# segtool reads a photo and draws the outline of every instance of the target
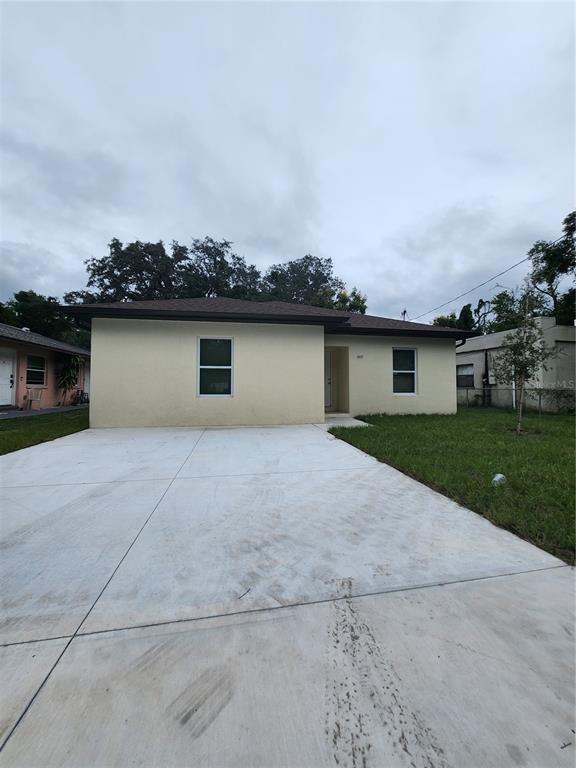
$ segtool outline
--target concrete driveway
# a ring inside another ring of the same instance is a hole
[[[2,521],[2,711],[2,766],[200,766],[261,767],[372,766],[427,768],[478,768],[574,766],[573,678],[573,571],[561,562],[312,425],[277,428],[90,430],[0,458]]]

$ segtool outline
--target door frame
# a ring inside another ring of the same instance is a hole
[[[332,374],[333,374],[332,367],[332,351],[325,349],[324,352],[324,410],[329,409],[333,407],[333,397]],[[326,397],[327,387],[329,394],[329,402]]]
[[[12,359],[11,385],[11,399],[9,403],[4,403],[0,404],[0,407],[6,407],[15,406],[16,402],[16,375],[17,355],[16,351],[10,348],[0,347],[0,355],[13,358]]]

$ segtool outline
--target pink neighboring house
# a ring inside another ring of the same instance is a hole
[[[57,371],[68,356],[79,356],[83,360],[76,388],[67,394],[66,405],[78,399],[78,393],[89,393],[90,367],[90,351],[20,328],[0,323],[0,408],[41,409],[53,407],[63,404],[63,392],[57,388]]]

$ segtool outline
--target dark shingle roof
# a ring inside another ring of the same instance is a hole
[[[278,301],[255,301],[218,297],[191,298],[122,302],[75,305],[62,308],[69,314],[80,317],[115,317],[179,319],[206,319],[224,321],[271,322],[322,324],[331,333],[390,335],[421,335],[457,338],[464,338],[471,334],[461,330],[368,315],[363,315],[337,310],[301,304]]]
[[[65,307],[73,314],[75,310],[83,311],[87,309],[101,314],[100,310],[112,310],[123,313],[138,310],[146,310],[172,312],[213,313],[267,315],[275,314],[290,316],[348,316],[348,313],[326,308],[279,301],[253,301],[222,297],[200,297],[196,298],[168,299],[162,300],[147,300],[76,305]]]
[[[50,338],[30,331],[26,331],[20,328],[0,323],[0,340],[6,340],[33,346],[39,346],[48,349],[74,354],[86,356],[90,357],[90,351],[86,349],[55,340]]]

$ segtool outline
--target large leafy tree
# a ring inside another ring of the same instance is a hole
[[[441,315],[434,318],[432,322],[432,325],[449,328],[456,328],[457,321],[457,317],[454,311],[447,315]]]
[[[307,255],[302,258],[271,266],[263,277],[258,269],[233,251],[231,241],[207,238],[193,239],[189,248],[173,241],[168,251],[162,242],[152,243],[138,241],[124,245],[119,239],[112,239],[107,256],[87,260],[88,281],[86,290],[76,291],[65,294],[64,298],[67,303],[85,303],[153,299],[214,296],[259,300],[280,300],[341,309],[350,312],[364,313],[366,309],[366,297],[357,288],[347,291],[344,282],[334,275],[332,260]]]
[[[12,307],[7,303],[0,303],[0,322],[11,326],[20,327],[18,318]]]
[[[575,242],[576,220],[576,210],[565,216],[563,223],[563,236],[556,241],[550,242],[541,240],[536,242],[528,253],[532,263],[531,281],[534,288],[551,303],[553,314],[557,315],[559,302],[562,295],[561,284],[565,277],[576,275],[576,249]]]
[[[30,331],[44,335],[54,339],[81,346],[88,346],[90,336],[88,332],[77,325],[75,321],[67,317],[61,312],[58,299],[51,296],[44,296],[31,290],[23,290],[15,293],[0,309],[1,322],[21,328],[28,328]]]
[[[438,326],[461,329],[464,330],[473,330],[475,327],[475,319],[471,308],[471,304],[465,304],[457,317],[454,311],[448,315],[442,315],[435,318],[434,319],[432,324]]]
[[[573,325],[576,318],[576,291],[574,287],[572,287],[558,297],[556,311],[556,320],[559,325]]]
[[[248,265],[245,259],[232,251],[232,242],[225,240],[217,241],[209,236],[202,239],[194,239],[188,251],[189,260],[183,272],[183,280],[177,295],[189,297],[205,297],[223,296],[247,299],[259,297],[261,290],[261,276],[259,270],[253,265]]]
[[[349,294],[346,290],[344,282],[335,275],[331,258],[321,258],[308,254],[302,258],[271,266],[263,277],[263,294],[268,299],[342,309],[346,311],[366,313],[366,297],[355,287]]]
[[[270,299],[329,307],[333,306],[336,297],[345,287],[344,282],[334,275],[332,261],[328,258],[324,259],[307,254],[304,257],[281,264],[275,264],[268,269],[263,280],[263,287],[265,295]]]
[[[522,317],[517,300],[512,291],[504,290],[495,295],[490,303],[490,317],[486,328],[487,332],[492,333],[506,330],[510,330],[517,327],[521,321]]]
[[[100,258],[91,258],[85,262],[88,273],[87,290],[71,292],[63,296],[66,302],[73,303],[109,302],[145,299],[173,298],[181,289],[183,282],[183,273],[189,262],[188,250],[176,242],[172,242],[170,254],[167,252],[163,242],[154,243],[138,241],[125,245],[115,237],[110,243],[108,255]]]
[[[345,288],[339,292],[334,303],[334,308],[352,313],[365,314],[367,307],[367,296],[354,286],[349,293]]]
[[[494,296],[490,303],[490,314],[486,325],[486,329],[488,333],[510,330],[519,327],[524,320],[527,312],[532,317],[544,316],[551,313],[544,297],[532,290],[529,303],[525,303],[523,298],[525,291],[518,296],[512,291],[506,290],[500,292]]]
[[[59,337],[61,332],[67,328],[67,323],[64,317],[58,312],[59,304],[58,299],[54,297],[41,295],[31,290],[23,290],[15,293],[12,299],[7,302],[7,306],[12,312],[16,320],[18,327],[26,327],[34,332],[55,338]]]
[[[470,304],[464,305],[457,317],[455,311],[450,314],[436,317],[433,321],[434,325],[456,328],[466,330],[476,330],[480,333],[491,333],[509,330],[517,328],[523,322],[524,312],[519,299],[513,291],[505,290],[495,295],[490,301],[480,300],[473,312]],[[549,306],[544,296],[533,291],[531,300],[530,311],[532,317],[547,315],[551,313]]]
[[[462,307],[458,319],[458,323],[457,327],[461,329],[470,331],[474,329],[475,325],[475,319],[472,311],[471,304],[467,304]]]
[[[483,334],[487,332],[487,328],[491,314],[491,302],[480,298],[476,307],[473,311],[474,323],[474,328]]]

